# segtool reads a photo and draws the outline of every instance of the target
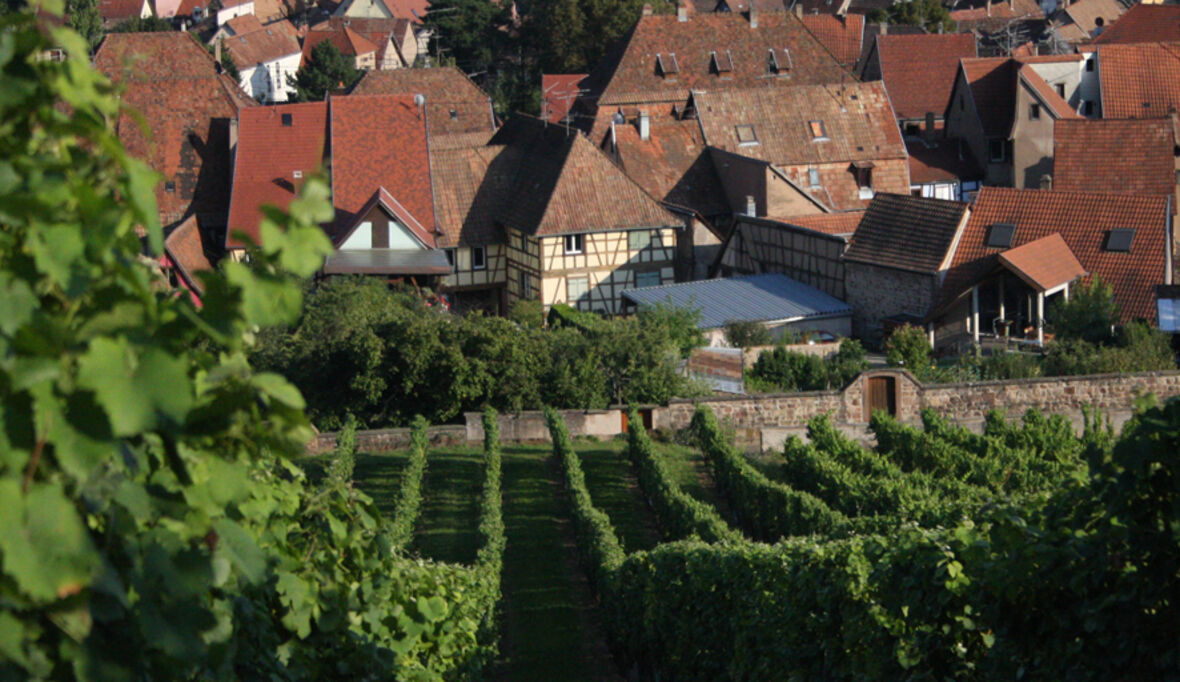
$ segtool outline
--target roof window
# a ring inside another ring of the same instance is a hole
[[[769,53],[768,70],[771,74],[778,75],[788,75],[792,68],[792,62],[790,52],[788,48],[778,49],[770,48]]]
[[[985,242],[985,246],[992,248],[1010,248],[1012,244],[1017,225],[1013,223],[995,223],[990,226]]]
[[[281,116],[281,123],[283,127],[291,127],[293,124],[293,118],[292,114],[288,113],[283,113]]]
[[[735,126],[735,132],[740,146],[750,146],[759,144],[753,125],[747,124]]]
[[[811,120],[809,123],[809,128],[813,141],[826,141],[829,139],[826,132],[826,129],[822,120]]]
[[[676,58],[675,53],[669,53],[665,55],[661,53],[657,53],[656,57],[659,74],[666,77],[674,76],[679,73],[680,69]]]
[[[1135,229],[1114,229],[1109,231],[1106,239],[1105,250],[1113,252],[1130,252],[1135,233]]]
[[[712,64],[717,74],[723,76],[732,76],[734,69],[732,55],[728,49],[724,51],[715,51],[711,52]]]

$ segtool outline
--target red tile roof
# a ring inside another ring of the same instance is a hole
[[[1102,87],[1102,114],[1104,118],[1152,118],[1169,115],[1180,108],[1180,43],[1104,44],[1098,47],[1099,71]]]
[[[203,292],[203,284],[195,276],[197,272],[214,270],[206,254],[196,216],[190,216],[172,231],[165,240],[165,251],[187,288],[199,294]]]
[[[909,163],[911,182],[917,184],[981,179],[985,174],[972,154],[968,145],[957,140],[938,139],[930,147],[921,141],[907,141],[906,145],[909,156]]]
[[[361,34],[349,27],[338,27],[340,28],[316,29],[308,31],[304,39],[302,50],[301,66],[306,65],[315,46],[325,41],[331,42],[343,55],[356,57],[370,53],[377,53],[380,49],[380,44],[388,42],[388,35],[376,34]]]
[[[98,13],[104,22],[115,23],[134,18],[140,17],[145,5],[145,0],[98,0]]]
[[[987,247],[984,242],[990,226],[996,223],[1013,223],[1017,226],[1012,243],[1015,248],[1058,232],[1088,273],[1112,285],[1116,303],[1120,306],[1123,320],[1142,318],[1154,320],[1156,316],[1153,293],[1154,287],[1165,282],[1168,245],[1166,238],[1167,201],[1164,197],[984,187],[980,190],[943,287],[939,309],[946,307],[997,266],[1000,249]],[[1111,229],[1135,229],[1134,243],[1129,253],[1104,251],[1105,240]]]
[[[440,234],[437,238],[438,247],[481,246],[504,240],[502,234],[495,224],[495,220],[503,210],[519,168],[521,155],[519,150],[499,145],[477,146],[440,150],[432,146],[431,157],[431,169],[435,195],[436,222]]]
[[[1059,233],[1055,233],[1000,253],[998,257],[999,262],[1019,276],[1024,282],[1038,291],[1044,292],[1088,274]]]
[[[811,215],[772,218],[768,219],[832,235],[854,235],[864,215],[865,210],[853,210]]]
[[[580,92],[580,83],[586,78],[586,74],[542,74],[542,83],[541,99],[542,107],[542,117],[551,122],[560,122],[566,116]]]
[[[1059,23],[1062,35],[1066,40],[1072,42],[1086,40],[1092,37],[1097,26],[1097,22],[1100,18],[1106,26],[1112,25],[1125,11],[1125,6],[1117,0],[1078,0],[1064,8],[1055,21]],[[1068,24],[1061,14],[1068,18]]]
[[[845,254],[845,260],[853,261],[917,272],[933,273],[941,270],[968,207],[965,203],[899,194],[877,193],[870,203]]]
[[[288,22],[284,20],[264,26],[260,29],[243,34],[234,35],[223,40],[223,46],[233,59],[235,64],[241,69],[277,60],[290,55],[299,54],[301,50],[296,29]]]
[[[706,143],[716,148],[779,165],[812,164],[906,158],[906,151],[883,84],[878,82],[838,85],[815,85],[766,90],[762,89],[694,93],[694,100]],[[747,144],[739,140],[737,126],[751,125],[758,144]],[[822,140],[814,138],[811,124],[817,120],[826,134]]]
[[[755,30],[740,13],[691,15],[688,20],[680,23],[675,15],[642,16],[635,27],[611,49],[590,74],[586,86],[597,99],[598,107],[657,102],[686,101],[691,89],[716,91],[740,88],[775,88],[779,86],[849,81],[854,79],[792,13],[762,14]],[[786,62],[781,50],[790,51],[790,76],[768,77],[770,49],[779,51],[780,61]],[[723,78],[713,71],[711,52],[731,53],[734,69]],[[657,55],[667,61],[670,70],[672,53],[675,57],[676,74],[660,75],[657,65]]]
[[[1140,3],[1133,5],[1112,25],[1108,24],[1103,33],[1093,40],[1094,44],[1165,42],[1173,42],[1180,41],[1180,5],[1156,5]]]
[[[911,119],[923,118],[928,111],[941,118],[947,108],[953,87],[960,59],[977,57],[974,34],[959,34],[887,35],[877,37],[877,52],[881,67],[882,79],[885,83],[897,117]]]
[[[651,115],[650,137],[648,141],[641,140],[633,121],[615,127],[615,138],[618,160],[625,172],[651,195],[663,201],[694,210],[706,216],[726,214],[731,212],[697,121],[689,119],[679,120],[668,115]],[[609,149],[611,141],[609,129],[602,139],[603,148]]]
[[[865,22],[865,16],[857,14],[850,14],[840,17],[828,14],[812,14],[801,17],[803,24],[831,53],[842,66],[851,69],[857,62],[861,54]]]
[[[373,95],[377,94],[412,95],[421,94],[425,96],[431,136],[484,132],[494,132],[496,124],[489,97],[460,70],[454,67],[436,67],[367,72],[352,90],[352,95]]]
[[[1054,153],[1053,182],[1056,189],[1067,191],[1108,191],[1114,188],[1128,193],[1162,196],[1172,195],[1176,191],[1175,164],[1176,129],[1172,118],[1130,120],[1082,120],[1056,121],[1054,129]]]
[[[339,248],[347,239],[364,221],[371,213],[373,209],[379,206],[388,214],[392,216],[403,226],[421,243],[427,248],[432,249],[437,248],[435,232],[426,228],[394,197],[383,187],[379,187],[362,207],[354,213],[352,218],[349,222],[341,224],[334,237],[333,242]]]
[[[1014,85],[1019,63],[1006,58],[962,59],[961,68],[966,77],[986,137],[1008,137],[1013,120],[1016,91]]]
[[[229,30],[227,32],[233,35],[239,35],[262,29],[262,24],[258,18],[252,14],[246,14],[231,19],[223,25]]]
[[[1011,2],[992,2],[988,0],[985,4],[981,3],[976,7],[954,10],[950,12],[950,18],[959,24],[959,30],[968,30],[979,24],[1001,24],[1007,20],[1032,17],[1045,17],[1038,3],[1031,0],[1015,0]]]
[[[108,34],[94,56],[95,67],[123,87],[122,102],[140,115],[149,130],[143,131],[140,120],[128,112],[120,116],[116,131],[130,155],[145,161],[164,178],[155,190],[161,223],[166,227],[194,213],[203,227],[225,226],[230,176],[229,125],[240,109],[257,105],[229,78],[219,72],[212,56],[193,36],[182,32]]]
[[[258,242],[262,205],[271,205],[285,209],[295,197],[304,180],[311,174],[323,169],[327,139],[328,103],[314,102],[260,107],[243,111],[239,119],[239,135],[229,213],[229,233],[226,248],[239,248],[244,245],[232,232],[242,231]],[[282,124],[285,115],[290,117],[290,125]]]
[[[337,225],[345,223],[363,207],[377,189],[384,188],[429,232],[436,230],[425,119],[412,96],[377,95],[367,96],[351,95],[331,98],[329,133],[331,142],[333,203],[337,211]]]

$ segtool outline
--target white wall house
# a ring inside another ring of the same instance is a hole
[[[217,11],[216,20],[218,27],[233,19],[243,15],[254,15],[254,0],[248,0],[242,2],[239,0],[223,0],[221,9]]]
[[[241,87],[252,97],[264,103],[286,102],[295,90],[288,85],[287,76],[294,75],[300,66],[302,51],[295,28],[285,20],[263,26],[259,29],[226,38],[223,44],[239,70]]]
[[[247,94],[256,99],[266,103],[279,103],[287,101],[294,95],[295,89],[287,84],[287,75],[295,75],[300,63],[301,53],[297,52],[273,60],[247,67],[238,64],[240,76],[240,85]]]

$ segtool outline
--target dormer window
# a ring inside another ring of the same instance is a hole
[[[1001,248],[1005,249],[1010,248],[1013,242],[1016,226],[1014,223],[993,223],[989,229],[985,241],[985,246],[989,248]]]
[[[1107,251],[1129,253],[1131,248],[1135,233],[1135,229],[1114,229],[1108,232],[1104,249]]]
[[[769,52],[768,70],[770,74],[782,76],[789,74],[792,68],[792,62],[789,49],[775,49],[771,48]]]
[[[870,161],[856,161],[852,163],[854,173],[856,177],[858,188],[858,198],[862,200],[872,199],[874,195],[872,180],[872,171],[874,164]]]
[[[759,144],[753,125],[745,124],[735,126],[735,131],[739,146],[751,146]]]
[[[813,142],[826,141],[829,139],[826,132],[826,129],[822,120],[809,120],[809,128],[812,139]]]
[[[722,77],[732,77],[734,70],[732,55],[728,49],[724,51],[713,51],[711,54],[712,66],[716,74]]]
[[[808,169],[808,179],[810,187],[817,188],[821,186],[821,180],[818,168],[812,167]]]
[[[657,53],[656,57],[658,74],[666,78],[674,78],[679,72],[679,66],[676,58],[675,53]]]

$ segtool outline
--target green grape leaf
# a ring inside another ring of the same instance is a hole
[[[38,600],[48,602],[75,594],[87,586],[99,561],[87,530],[74,506],[65,495],[59,484],[34,484],[26,494],[22,494],[19,482],[13,479],[0,480],[0,528],[0,545],[4,572],[15,580],[21,591]]]
[[[109,417],[114,434],[120,436],[132,435],[156,427],[159,415],[163,415],[176,422],[182,422],[193,402],[192,382],[187,375],[185,361],[153,348],[145,351],[137,358],[125,339],[100,338],[93,341],[86,353],[79,358],[78,384],[93,391]]]
[[[4,272],[0,272],[0,331],[10,336],[20,327],[31,319],[39,304],[37,297],[27,283]]]
[[[266,557],[254,540],[240,525],[230,519],[221,519],[214,523],[214,528],[218,535],[217,551],[225,556],[242,574],[249,583],[257,583],[262,579],[267,565]]]
[[[280,375],[272,373],[260,373],[252,376],[251,383],[274,399],[292,408],[302,410],[305,406],[304,399],[297,388]]]

